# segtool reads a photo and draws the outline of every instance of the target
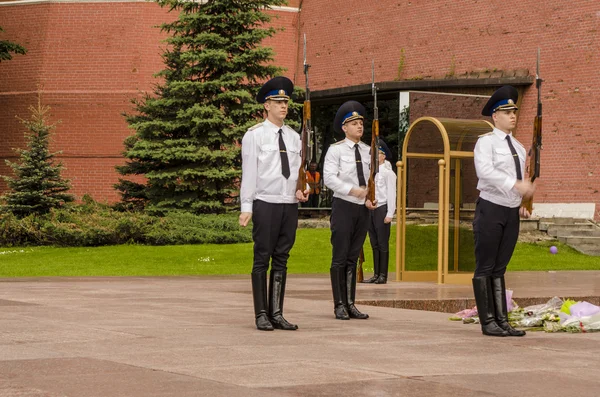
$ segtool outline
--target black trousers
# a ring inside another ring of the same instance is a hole
[[[477,201],[473,226],[475,245],[475,249],[476,267],[474,277],[489,277],[487,276],[499,277],[504,275],[515,248],[519,233],[520,224],[519,207],[513,208],[498,205],[480,198]]]
[[[391,223],[385,224],[384,220],[387,213],[387,205],[383,205],[370,212],[369,226],[368,231],[371,245],[373,250],[378,250],[381,252],[389,252],[389,241],[390,237]]]
[[[276,204],[255,200],[253,203],[253,213],[252,215],[253,227],[252,235],[254,243],[254,253],[253,272],[267,271],[271,262],[271,271],[283,271],[287,270],[287,261],[289,257],[289,252],[294,245],[298,223],[298,204]]]
[[[364,205],[351,203],[338,198],[334,198],[332,204],[332,211],[330,221],[332,252],[332,259],[331,268],[348,268],[357,266],[358,257],[365,240],[368,228],[369,214],[369,209]]]

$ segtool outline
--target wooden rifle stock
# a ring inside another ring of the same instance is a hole
[[[303,192],[307,189],[307,182],[308,184],[306,173],[308,169],[308,159],[310,151],[310,129],[311,111],[311,107],[310,100],[305,100],[303,108],[303,126],[301,134],[301,142],[302,146],[301,155],[301,165],[299,169],[296,190],[299,190]]]
[[[532,144],[529,152],[530,160],[528,170],[531,182],[533,183],[540,175],[540,160],[542,145],[542,113],[541,90],[542,80],[540,76],[539,64],[540,60],[540,50],[538,47],[537,60],[536,77],[537,99],[537,113],[534,122],[534,128]],[[522,201],[521,206],[527,209],[527,211],[531,214],[533,210],[533,196],[525,200]]]
[[[356,280],[357,278],[357,283],[361,283],[364,280],[363,264],[365,260],[364,253],[364,251],[361,247],[361,249],[358,262]]]
[[[541,115],[535,117],[534,124],[534,130],[533,137],[532,146],[529,153],[530,157],[529,168],[530,181],[533,183],[540,174],[540,160],[542,125]],[[521,206],[526,208],[531,215],[533,208],[533,196],[528,199],[522,201]]]
[[[368,187],[367,198],[371,203],[375,203],[376,198],[375,189],[376,191],[375,182],[375,178],[378,171],[379,165],[379,146],[378,142],[379,132],[379,120],[373,120],[372,130],[371,149],[371,165],[370,174],[368,182]]]

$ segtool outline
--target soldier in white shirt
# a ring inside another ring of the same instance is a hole
[[[389,261],[389,244],[391,224],[396,208],[396,175],[393,171],[390,162],[385,159],[391,160],[391,153],[385,142],[379,138],[379,170],[375,177],[376,187],[376,209],[370,212],[369,227],[368,232],[373,253],[374,269],[374,276],[362,282],[366,283],[385,284],[387,283]]]
[[[495,128],[489,133],[480,136],[474,150],[474,158],[478,181],[477,187],[480,193],[477,203],[473,224],[475,243],[476,268],[473,280],[473,287],[483,334],[493,336],[524,336],[525,332],[512,328],[508,322],[504,275],[515,248],[519,232],[520,216],[527,218],[531,215],[521,204],[522,200],[531,197],[535,190],[534,185],[523,177],[527,150],[511,135],[517,120],[516,116],[518,93],[513,86],[503,86],[492,95],[482,111],[483,115],[492,117]]]
[[[307,201],[309,191],[295,191],[301,160],[301,142],[298,133],[284,123],[288,110],[288,101],[293,89],[293,83],[286,77],[275,77],[264,84],[257,96],[257,101],[263,104],[268,118],[247,131],[242,140],[242,178],[240,191],[241,211],[239,222],[241,226],[246,227],[251,219],[253,223],[254,259],[251,277],[257,330],[270,331],[274,329],[297,330],[298,326],[288,322],[283,316],[283,308],[289,252],[294,244],[298,220],[298,201]],[[270,281],[267,301],[267,282],[266,275],[271,263]]]
[[[366,186],[370,171],[370,147],[360,140],[363,134],[364,107],[356,101],[347,101],[339,108],[334,119],[334,130],[345,133],[345,139],[329,147],[324,162],[324,184],[334,192],[330,220],[332,251],[332,260],[330,273],[334,303],[334,311],[336,319],[345,320],[352,318],[367,319],[368,315],[360,312],[355,306],[356,278],[357,261],[367,233],[369,214],[369,209],[374,209],[373,203],[366,201],[367,190]]]

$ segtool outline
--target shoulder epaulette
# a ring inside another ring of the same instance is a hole
[[[336,142],[332,145],[334,146],[338,145],[344,142],[344,140],[342,140],[337,142]]]
[[[477,137],[482,137],[486,136],[493,135],[493,131],[490,131],[490,132],[483,134],[482,134]]]
[[[262,126],[263,123],[261,123],[263,122],[259,123],[249,128],[248,131],[251,131],[261,126]]]
[[[284,124],[284,128],[285,128],[291,132],[293,132],[297,134],[300,133],[293,128],[286,124],[285,126]]]
[[[524,145],[519,141],[515,138],[513,136],[513,142],[517,143],[519,145],[524,148]]]

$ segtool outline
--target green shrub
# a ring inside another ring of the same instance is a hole
[[[36,245],[41,243],[42,238],[37,215],[31,215],[21,219],[11,213],[7,213],[0,215],[0,245],[6,247],[30,245]]]
[[[172,212],[162,217],[149,215],[142,212],[127,212],[117,211],[107,205],[101,204],[85,199],[83,203],[78,205],[71,205],[61,209],[54,209],[43,215],[31,215],[20,219],[9,213],[0,214],[0,246],[6,247],[36,245],[71,246],[100,246],[132,243],[158,245],[199,244],[211,243],[224,244],[251,241],[251,228],[241,228],[238,223],[237,213],[222,215],[198,215],[182,212]]]
[[[225,244],[251,241],[251,233],[250,229],[241,229],[238,223],[237,215],[196,215],[185,212],[172,212],[161,218],[159,218],[159,222],[154,223],[151,228],[146,234],[146,244],[159,245],[187,244],[206,243]]]

